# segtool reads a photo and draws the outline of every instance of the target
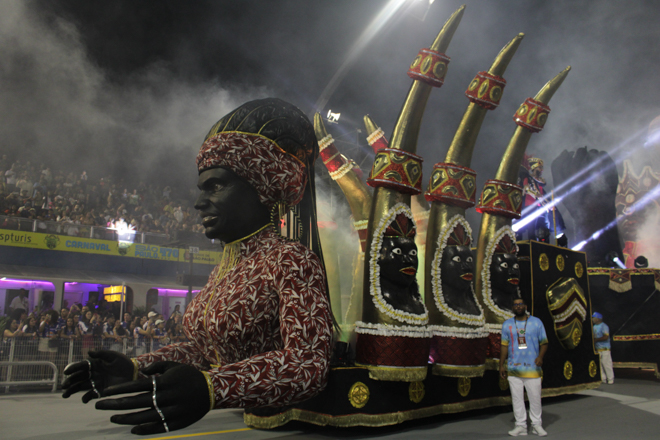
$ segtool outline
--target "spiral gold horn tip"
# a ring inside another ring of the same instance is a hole
[[[495,59],[488,72],[493,75],[499,76],[503,76],[504,73],[508,66],[508,65],[515,54],[521,42],[524,37],[524,33],[520,33],[505,45]]]
[[[366,130],[367,130],[367,134],[371,134],[372,133],[378,129],[378,127],[373,121],[370,117],[369,115],[365,115],[363,119]]]
[[[430,49],[441,53],[445,53],[452,38],[461,21],[466,6],[464,5],[458,8],[446,22],[430,48]]]
[[[314,115],[314,129],[317,140],[320,140],[327,136],[328,134],[323,122],[322,121],[322,117],[317,111]]]
[[[571,69],[571,66],[567,66],[565,69],[545,84],[545,85],[538,93],[534,98],[534,99],[547,105],[552,97],[561,85],[565,79],[568,73]]]

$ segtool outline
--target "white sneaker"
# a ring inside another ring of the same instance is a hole
[[[541,425],[537,425],[532,427],[532,432],[537,435],[541,437],[547,436],[548,435]]]
[[[507,432],[511,436],[524,436],[528,435],[527,428],[525,427],[520,426],[516,426],[513,430]]]

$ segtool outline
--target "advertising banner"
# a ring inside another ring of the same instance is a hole
[[[155,245],[135,243],[121,243],[114,241],[102,240],[32,232],[0,230],[0,246],[9,246],[36,249],[51,250],[124,257],[179,262],[189,262],[190,254],[187,249],[172,248]],[[220,252],[201,250],[193,255],[193,262],[197,264],[204,264],[215,265],[219,263],[222,253]]]

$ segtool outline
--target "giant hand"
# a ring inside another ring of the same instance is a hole
[[[114,423],[128,425],[135,425],[130,432],[135,434],[146,435],[167,432],[184,428],[200,420],[210,409],[211,399],[206,379],[203,373],[191,366],[175,362],[166,361],[155,363],[143,370],[143,373],[151,376],[150,378],[120,384],[105,389],[104,396],[111,396],[130,393],[143,393],[133,396],[102,400],[96,403],[96,408],[103,410],[119,410],[144,409],[141,411],[125,414],[113,415],[110,420]]]
[[[135,371],[134,365],[130,358],[118,352],[103,350],[101,351],[90,351],[88,360],[70,364],[65,368],[64,373],[67,376],[62,385],[63,391],[62,397],[66,398],[75,393],[81,391],[90,390],[81,397],[84,404],[95,398],[104,396],[104,391],[107,387],[130,381],[133,379]]]
[[[608,252],[615,251],[621,256],[621,250],[618,232],[616,225],[616,215],[615,200],[618,181],[618,175],[615,163],[605,151],[589,150],[585,147],[573,152],[563,151],[552,163],[551,168],[555,190],[558,197],[563,197],[563,203],[571,214],[575,222],[575,241],[572,246],[591,237],[600,232],[598,238],[591,239],[583,249],[586,253],[590,265],[598,265],[605,261],[605,256]]]

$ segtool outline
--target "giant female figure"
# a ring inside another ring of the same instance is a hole
[[[88,390],[82,401],[127,393],[144,392],[135,396],[101,400],[95,405],[99,409],[119,410],[143,409],[139,412],[112,416],[113,423],[134,425],[133,434],[149,434],[180,429],[197,421],[213,408],[240,407],[275,407],[297,403],[318,393],[326,385],[332,335],[332,319],[326,292],[326,282],[316,227],[313,164],[319,150],[312,125],[299,109],[278,99],[264,99],[247,103],[230,113],[212,127],[197,157],[200,195],[194,206],[200,213],[207,238],[218,238],[226,244],[221,263],[213,270],[206,285],[188,307],[182,321],[189,342],[171,344],[155,352],[130,359],[116,352],[91,353],[88,360],[69,366],[65,371],[69,376],[63,385],[65,397],[82,390]],[[298,234],[297,240],[281,237],[270,219],[296,206],[296,227],[288,229]]]

